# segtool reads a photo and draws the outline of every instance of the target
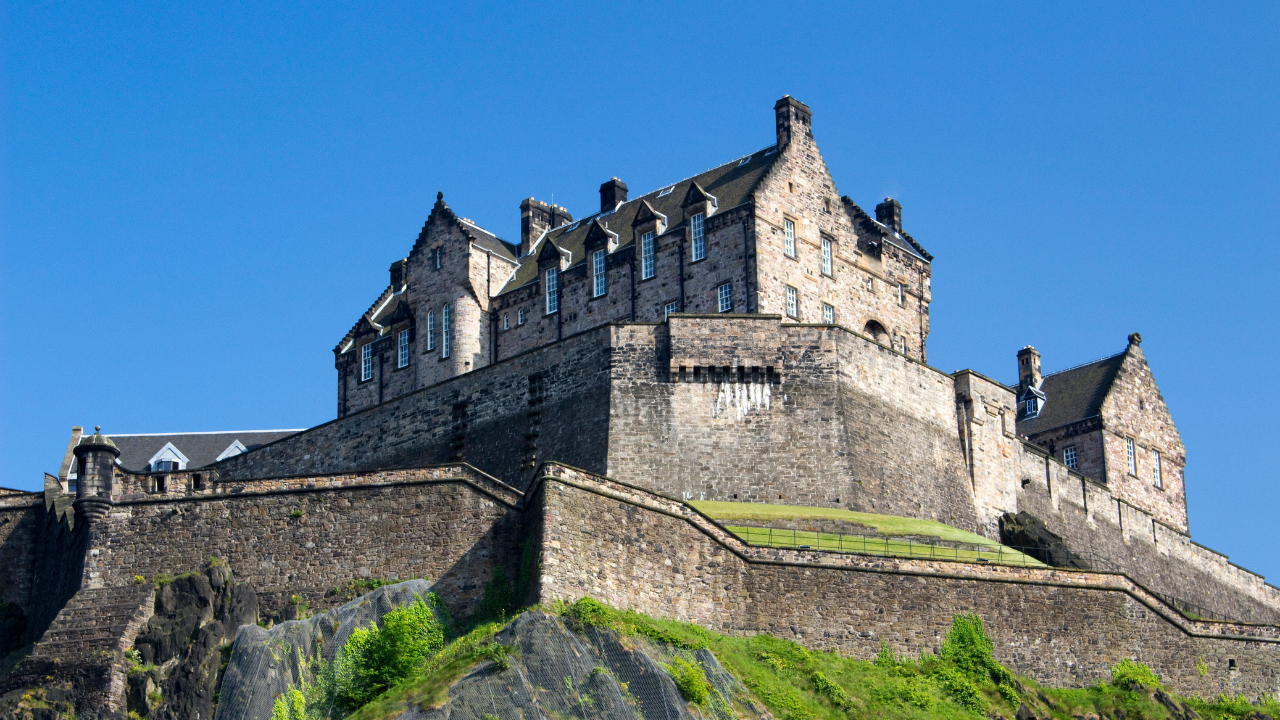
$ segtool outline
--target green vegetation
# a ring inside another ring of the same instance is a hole
[[[906,557],[951,559],[1044,567],[1038,560],[992,540],[939,522],[829,508],[747,503],[701,501],[687,503],[712,519],[728,523],[724,527],[749,544],[776,547],[806,547],[823,550]],[[963,549],[910,540],[798,530],[760,528],[740,524],[732,521],[761,522],[804,519],[845,521],[873,528],[882,536],[915,536],[936,537],[943,541],[964,543],[979,546],[979,550]]]
[[[706,705],[709,700],[714,689],[705,676],[705,672],[701,664],[695,665],[684,659],[677,657],[664,667],[670,675],[683,696],[688,701],[698,705]]]

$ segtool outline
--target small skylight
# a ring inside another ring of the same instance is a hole
[[[738,168],[750,162],[753,157],[750,155],[745,157],[738,163]]]
[[[565,232],[573,231],[574,230],[579,226],[581,221],[576,221],[565,230]]]
[[[668,187],[663,190],[659,193],[658,197],[663,197],[672,193],[675,187],[675,185]]]
[[[764,153],[765,156],[772,154],[777,151],[776,150],[776,146],[775,148],[769,150]]]

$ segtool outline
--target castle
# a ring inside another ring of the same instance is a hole
[[[298,595],[323,608],[327,589],[356,577],[428,577],[457,614],[468,614],[499,567],[514,577],[523,547],[535,548],[539,567],[528,601],[587,596],[733,633],[769,632],[868,658],[885,642],[901,653],[932,649],[953,613],[975,611],[988,621],[1000,660],[1045,682],[1084,684],[1122,657],[1140,658],[1183,692],[1280,692],[1280,589],[1192,540],[1188,532],[1182,443],[1134,333],[1120,354],[1045,376],[1034,348],[1017,353],[1019,383],[1010,387],[971,370],[947,374],[926,365],[931,255],[902,228],[900,204],[886,199],[872,217],[837,192],[815,143],[809,107],[787,96],[775,104],[776,144],[635,199],[616,177],[601,185],[601,212],[576,221],[561,207],[525,200],[519,245],[505,242],[437,201],[407,257],[392,264],[388,286],[336,347],[337,419],[199,467],[124,468],[112,437],[96,433],[72,442],[77,485],[49,474],[44,492],[0,495],[0,598],[24,609],[31,651],[8,684],[67,670],[51,661],[58,643],[70,643],[96,708],[120,708],[119,653],[129,646],[151,602],[134,579],[181,572],[216,554],[276,610]],[[936,521],[998,541],[1010,515],[1032,514],[1088,562],[1062,567],[753,545],[688,504],[702,500],[841,508]],[[77,634],[70,610],[92,600],[125,608],[89,642]]]

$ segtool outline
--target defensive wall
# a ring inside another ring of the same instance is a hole
[[[899,653],[937,652],[955,613],[975,612],[984,618],[1000,661],[1043,682],[1074,687],[1107,677],[1109,667],[1124,657],[1146,662],[1177,691],[1212,696],[1224,691],[1252,696],[1280,691],[1280,627],[1190,620],[1138,583],[1121,574],[858,555],[750,546],[689,506],[633,486],[571,468],[549,465],[528,496],[533,530],[542,552],[537,598],[544,603],[590,595],[611,604],[677,620],[695,622],[728,634],[767,633],[863,659],[872,659],[883,640]],[[1196,662],[1207,666],[1202,677]]]

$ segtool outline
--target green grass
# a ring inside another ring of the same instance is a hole
[[[793,548],[804,545],[814,549],[900,557],[933,558],[1046,567],[1040,561],[987,538],[935,521],[859,512],[839,509],[767,504],[701,501],[687,503],[709,517],[725,524],[725,528],[750,544],[764,546]],[[973,544],[990,550],[968,550],[906,540],[895,540],[890,537],[870,537],[808,531],[751,527],[731,521],[805,520],[805,519],[841,520],[860,524],[875,529],[881,536],[933,536],[945,541]]]

